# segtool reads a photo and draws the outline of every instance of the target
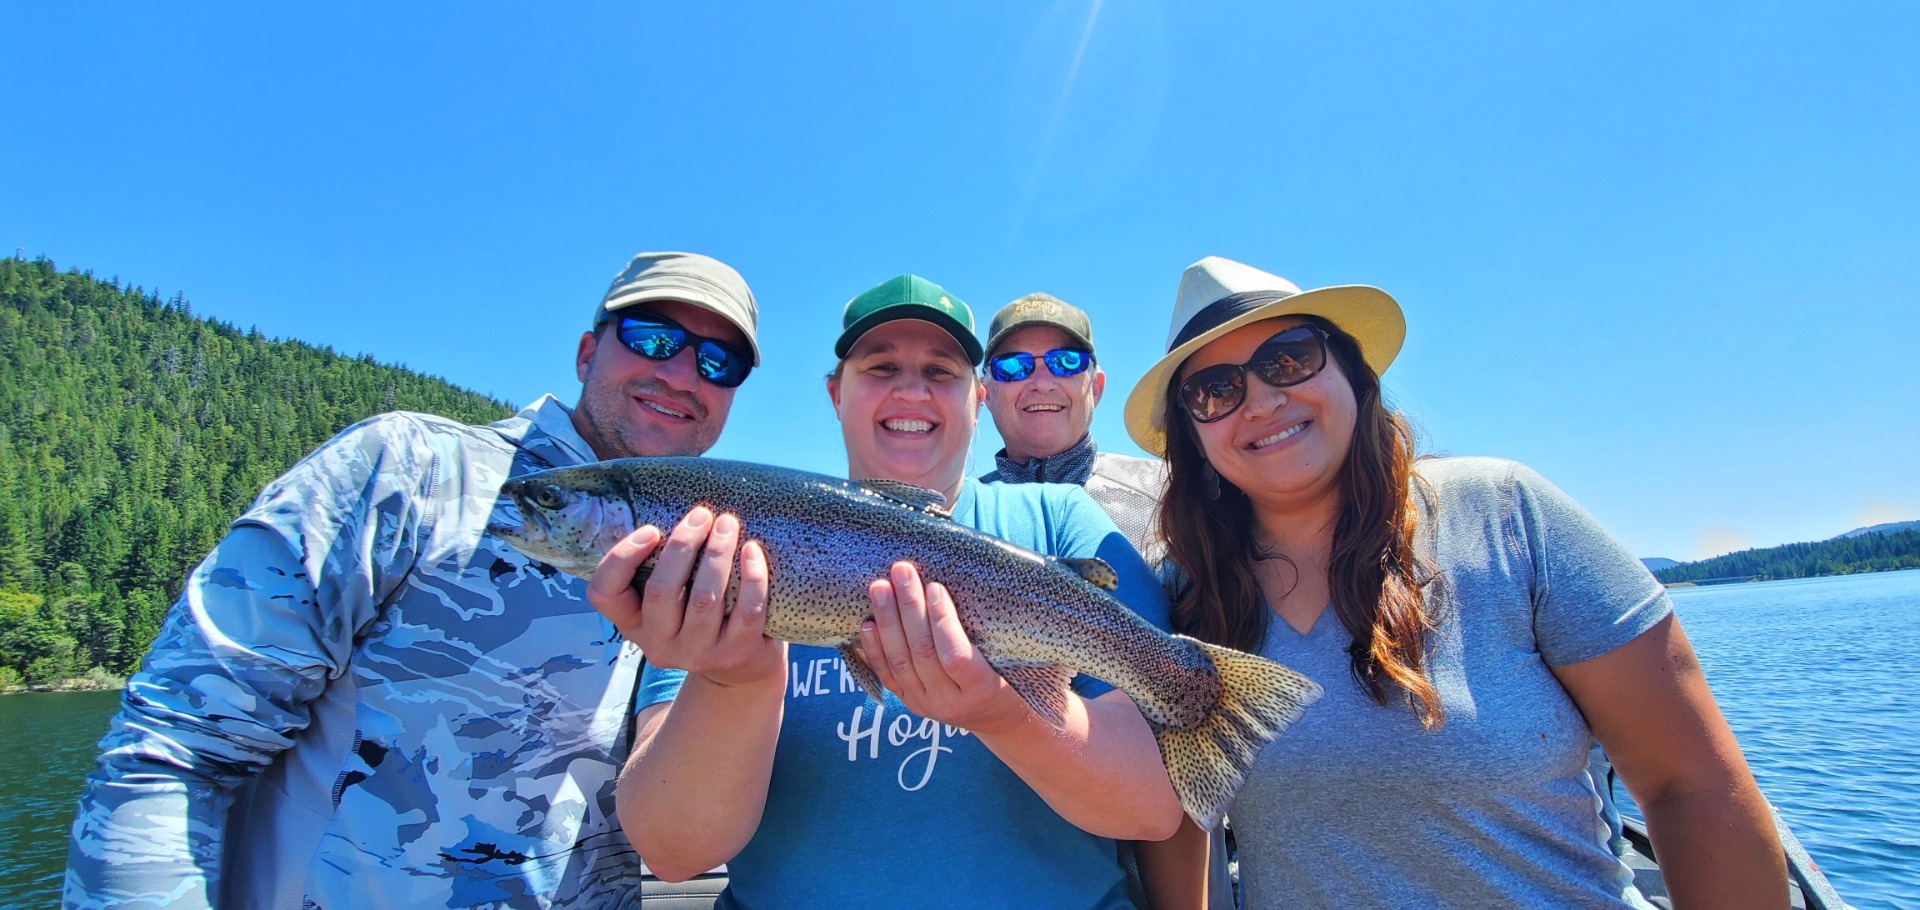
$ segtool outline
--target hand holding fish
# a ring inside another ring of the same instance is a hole
[[[641,527],[613,545],[594,572],[588,584],[587,599],[656,665],[685,670],[722,685],[750,685],[785,677],[785,643],[763,636],[770,577],[765,553],[756,541],[741,542],[741,522],[730,513],[716,517],[706,507],[695,507],[665,537],[652,525]],[[737,554],[740,574],[735,607],[730,613],[725,606]],[[633,585],[641,566],[657,551],[659,558],[639,589]]]
[[[638,713],[636,737],[648,753],[672,766],[702,768],[699,779],[665,786],[656,775],[622,774],[618,802],[621,821],[637,849],[645,849],[654,871],[676,882],[699,873],[735,855],[758,826],[779,729],[786,668],[786,643],[763,636],[770,575],[764,549],[756,542],[740,543],[740,523],[735,516],[694,505],[664,535],[658,530],[680,512],[664,513],[618,537],[591,568],[587,599],[631,641],[641,646],[649,663],[689,672],[676,701],[649,706]],[[739,576],[730,613],[726,608],[737,554]],[[675,820],[663,829],[656,825],[662,818]]]
[[[657,767],[698,767],[719,793],[758,794],[739,806],[688,864],[694,874],[734,854],[757,824],[780,718],[786,657],[776,640],[839,648],[845,671],[873,698],[893,687],[918,714],[969,727],[998,756],[1067,820],[1093,833],[1132,839],[1164,838],[1176,828],[1181,808],[1205,827],[1218,823],[1256,754],[1322,693],[1312,680],[1262,658],[1159,631],[1111,596],[1115,571],[1097,558],[1050,558],[953,523],[936,492],[884,480],[853,481],[713,458],[634,458],[527,474],[502,486],[519,514],[489,527],[524,553],[578,577],[591,577],[589,599],[660,666],[686,668],[693,674],[672,704],[643,710],[637,742],[650,742]],[[663,785],[628,801],[652,807],[644,814],[681,820],[709,805]],[[873,588],[883,574],[893,599],[898,648],[861,632],[878,611]],[[1001,684],[1011,687],[1041,724],[998,722]],[[940,585],[896,584],[891,573],[906,554]],[[1115,686],[1090,700],[1069,687],[1076,672]],[[642,595],[627,591],[642,562],[657,550],[658,563]],[[734,515],[752,515],[766,545],[742,544]],[[659,828],[660,842],[639,845],[660,855],[685,826]],[[986,701],[974,693],[988,675],[997,677]],[[873,664],[885,665],[894,680],[884,684]],[[731,758],[738,767],[730,777],[719,766]],[[671,534],[634,529],[673,525]],[[738,581],[729,578],[738,551]]]
[[[1144,719],[1125,693],[1116,691],[1093,701],[1062,691],[1058,727],[1039,717],[969,636],[948,587],[925,581],[915,563],[899,560],[889,567],[889,577],[868,584],[873,620],[861,624],[859,651],[881,685],[893,692],[913,715],[968,730],[1063,816],[1090,831],[1118,838],[1157,839],[1167,835],[1166,823],[1179,819],[1176,799]]]
[[[860,633],[861,652],[883,686],[895,693],[913,714],[989,736],[1019,726],[1032,711],[973,644],[962,626],[950,592],[940,583],[924,583],[915,564],[902,560],[892,565],[889,579],[874,580],[868,587],[874,610],[872,622],[863,624]]]

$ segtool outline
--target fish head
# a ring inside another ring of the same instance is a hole
[[[638,527],[631,503],[607,472],[594,465],[540,471],[510,480],[501,487],[501,497],[513,504],[514,510],[497,510],[487,529],[525,555],[576,577],[589,578],[608,549]]]

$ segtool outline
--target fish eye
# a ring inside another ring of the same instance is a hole
[[[531,498],[532,502],[538,507],[551,510],[560,508],[564,503],[566,498],[562,489],[556,485],[549,484],[541,487],[534,492]]]

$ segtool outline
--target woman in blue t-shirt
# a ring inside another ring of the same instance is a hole
[[[613,550],[596,575],[588,596],[647,654],[635,752],[619,783],[617,802],[623,828],[649,866],[664,879],[681,880],[726,862],[731,880],[721,907],[1132,907],[1114,838],[1149,840],[1171,835],[1183,817],[1147,723],[1126,695],[1088,677],[1075,680],[1063,732],[1040,719],[969,643],[946,589],[905,562],[870,587],[875,619],[861,634],[860,648],[890,694],[880,705],[867,700],[833,649],[788,644],[761,636],[770,570],[748,524],[697,510],[669,534],[643,528]],[[906,482],[941,494],[957,522],[1044,554],[1106,559],[1121,576],[1115,596],[1164,629],[1167,606],[1156,580],[1101,508],[1077,486],[981,485],[964,473],[983,392],[975,370],[982,356],[966,304],[924,279],[902,275],[849,302],[827,388],[846,443],[850,477]],[[635,569],[656,548],[662,553],[644,597],[629,590]],[[719,610],[738,553],[737,607],[723,619]]]
[[[1785,867],[1766,807],[1659,584],[1568,497],[1521,464],[1482,458],[1415,459],[1408,423],[1383,405],[1378,378],[1401,348],[1405,323],[1393,298],[1369,286],[1299,289],[1281,278],[1229,260],[1206,258],[1184,274],[1165,355],[1134,388],[1125,411],[1135,442],[1169,459],[1170,483],[1160,512],[1172,563],[1187,580],[1174,605],[1175,626],[1201,639],[1263,654],[1319,680],[1327,697],[1261,755],[1230,811],[1247,907],[1644,907],[1628,869],[1613,856],[1586,760],[1597,737],[1645,813],[1675,906],[1785,907]]]

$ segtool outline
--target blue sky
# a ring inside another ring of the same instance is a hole
[[[924,274],[971,303],[981,320],[1016,295],[1043,289],[1089,309],[1113,393],[1094,425],[1103,447],[1129,452],[1119,402],[1162,347],[1180,270],[1205,254],[1236,257],[1308,286],[1369,282],[1397,296],[1409,316],[1409,344],[1385,381],[1435,452],[1519,458],[1568,489],[1638,554],[1683,558],[1832,535],[1871,522],[1920,517],[1920,369],[1920,7],[1909,4],[1157,4],[1148,0],[970,3],[738,4],[14,5],[0,39],[0,77],[11,107],[0,133],[0,247],[189,297],[198,313],[416,368],[515,402],[577,393],[570,356],[589,309],[625,259],[638,249],[699,249],[737,265],[760,296],[767,363],[744,388],[716,454],[838,472],[845,466],[821,382],[843,302],[899,272]],[[974,450],[983,471],[999,443],[987,421]]]

